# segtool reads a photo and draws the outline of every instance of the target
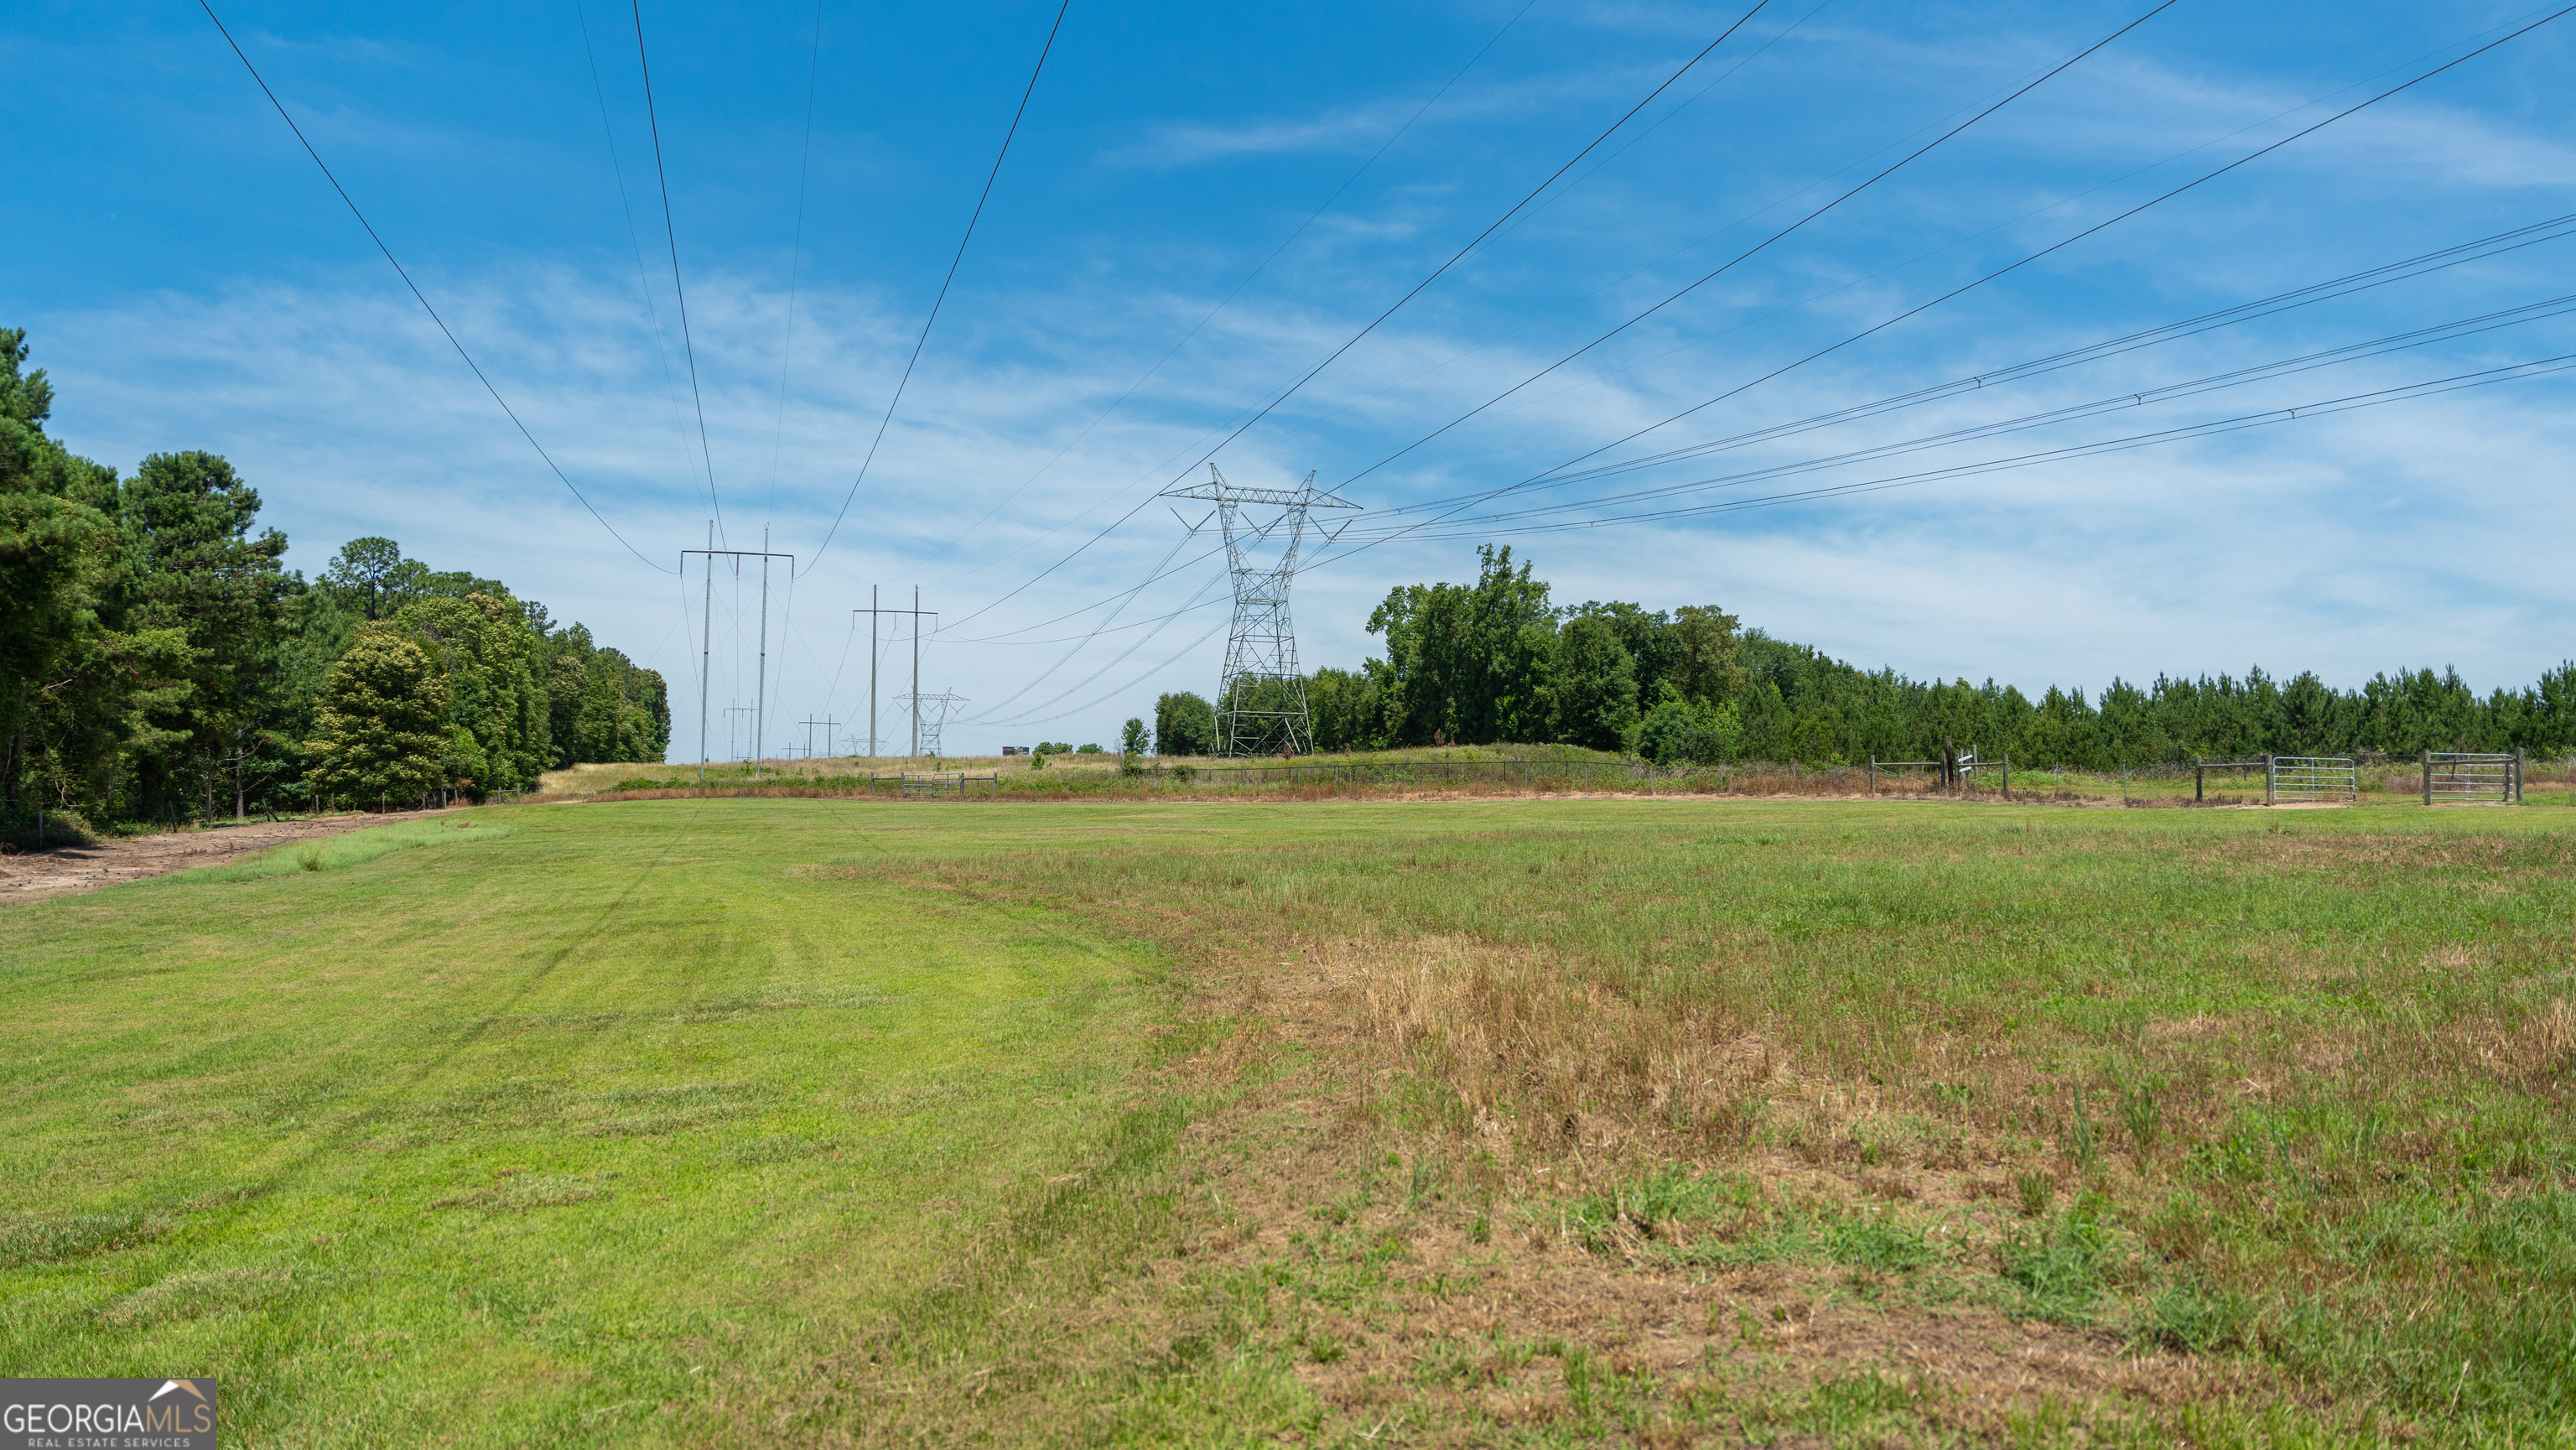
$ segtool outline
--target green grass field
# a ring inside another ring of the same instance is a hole
[[[2576,1439],[2576,816],[2559,796],[2509,809],[2184,812],[1682,797],[1649,800],[901,802],[685,800],[482,809],[277,857],[11,909],[0,957],[0,1106],[13,1170],[0,1180],[0,1363],[8,1374],[217,1374],[239,1444],[1224,1443],[2536,1443]]]

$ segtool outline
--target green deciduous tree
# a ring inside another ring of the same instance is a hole
[[[515,600],[478,592],[462,598],[427,597],[406,604],[393,622],[416,635],[434,653],[445,679],[450,703],[448,723],[469,733],[476,749],[449,751],[458,771],[479,767],[479,774],[459,774],[448,783],[477,790],[526,788],[552,763],[550,700],[537,684],[536,667],[542,645],[525,612]]]
[[[1212,703],[1192,692],[1165,693],[1156,701],[1153,746],[1155,754],[1169,756],[1203,756],[1213,753],[1215,746],[1215,717]]]
[[[1368,630],[1386,639],[1386,658],[1369,666],[1385,701],[1389,743],[1417,745],[1440,739],[1475,742],[1544,739],[1553,713],[1548,688],[1555,622],[1546,584],[1535,579],[1526,561],[1515,570],[1509,548],[1479,550],[1479,578],[1474,585],[1403,586],[1392,591],[1370,616]]]
[[[1625,750],[1638,721],[1636,665],[1612,620],[1600,614],[1580,614],[1568,621],[1558,635],[1548,683],[1556,739],[1603,750]]]

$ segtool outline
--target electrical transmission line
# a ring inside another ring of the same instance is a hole
[[[1801,217],[1712,270],[1525,379],[1344,480],[1342,487],[1355,482],[1466,422],[1527,387],[1617,337],[1856,196],[2162,13],[2179,0],[2162,0],[2154,8],[2029,81],[1892,164]]]
[[[1592,520],[1511,527],[1479,527],[1450,534],[1412,533],[1417,539],[1492,538],[1651,522],[1784,505],[2031,467],[2296,421],[2576,370],[2576,354],[2562,354],[2404,385],[2118,438],[1953,466],[1789,492]],[[1357,548],[1315,566],[1355,556]]]
[[[809,70],[809,85],[803,142],[800,151],[799,187],[791,253],[790,287],[782,330],[780,381],[773,436],[773,452],[769,496],[764,508],[764,516],[774,513],[783,437],[783,424],[792,351],[794,316],[801,270],[801,240],[810,171],[810,149],[819,79],[820,37],[822,22],[822,0],[815,1]]]
[[[1314,367],[1269,400],[1181,471],[1170,483],[1176,486],[1289,398],[1456,265],[1660,95],[1688,73],[1771,1],[1757,0],[1752,7],[1526,195]],[[1160,494],[1150,494],[1062,558],[985,605],[959,618],[961,626],[1025,591],[1083,553],[1149,506]]]
[[[1571,520],[1542,524],[1519,522],[1553,514],[1670,497],[1844,467],[2209,394],[2576,313],[2576,293],[2502,310],[2194,379],[1905,440],[1756,468],[1740,473],[1486,515],[1457,522],[1474,527],[1429,537],[1475,536],[1485,532],[1520,533],[1595,527],[1603,520]],[[1623,468],[1559,479],[1549,488],[1599,477]],[[2316,408],[2303,404],[2296,412],[2313,413]]]
[[[577,20],[583,41],[586,61],[593,83],[595,101],[602,125],[603,138],[618,193],[638,278],[638,295],[653,341],[666,397],[677,421],[676,384],[668,364],[667,339],[654,298],[628,191],[624,183],[622,160],[615,140],[602,79],[587,22],[587,0],[574,0]],[[678,429],[685,453],[686,430],[684,425]]]
[[[1549,489],[1767,442],[2029,379],[2428,275],[2435,272],[2576,235],[2575,212],[2302,287],[2023,362],[1988,369],[1953,380],[1804,418],[1578,471],[1553,470],[1521,482],[1520,488]],[[1362,536],[1375,533],[1376,521],[1485,501],[1496,495],[1489,491],[1373,510],[1358,520]]]
[[[676,235],[649,73],[649,63],[640,12],[640,0],[631,0],[642,80],[668,242],[675,291],[708,490],[719,540],[724,540],[724,528],[708,442],[689,319],[676,244]]]
[[[203,10],[322,174],[448,342],[549,468],[600,526],[641,562],[661,572],[672,572],[653,562],[620,534],[565,474],[457,338],[322,158],[206,0],[199,0]]]
[[[1651,92],[1492,223],[1336,349],[1263,406],[1181,472],[1185,478],[1297,392],[1455,266],[1635,116],[1769,4],[1770,0],[1759,0]],[[2178,0],[2163,0],[2167,6]]]
[[[2540,28],[2576,10],[2574,5],[2558,10],[2368,98],[2063,239],[1709,399],[1544,472],[1481,495],[1414,528],[1427,527],[1465,508],[1525,487],[1601,453],[1729,399],[1865,339],[2155,207],[2358,112]],[[1413,532],[1409,529],[1372,539],[1338,557],[1346,558]],[[1356,476],[1363,476],[1424,439]]]
[[[1054,21],[959,244],[867,452],[842,505],[814,556],[817,562],[833,540],[867,475],[956,275],[1030,101],[1071,2],[1063,0]]]
[[[1039,469],[931,556],[937,559],[968,537],[1055,466],[1165,366],[1287,250],[1446,95],[1538,2],[1528,0],[1455,72],[1274,249],[1246,275],[1177,342]],[[971,576],[977,570],[969,570],[941,582],[950,584]]]

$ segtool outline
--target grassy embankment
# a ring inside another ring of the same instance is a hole
[[[2554,1443],[2576,1425],[2576,1005],[2570,1005],[2576,847],[2556,809],[2202,813],[1683,800],[1051,807],[680,801],[478,812],[516,833],[251,879],[178,878],[13,912],[0,986],[11,1141],[0,1353],[14,1373],[225,1372],[258,1443],[456,1436],[468,1442],[1254,1439],[1556,1444],[1709,1438],[2234,1444],[2393,1438]]]
[[[1635,758],[1570,745],[1500,745],[1325,753],[1290,761],[1148,756],[1131,775],[1116,755],[1057,755],[1041,766],[1030,757],[840,758],[676,765],[665,763],[588,764],[547,773],[538,792],[546,799],[619,800],[761,796],[804,798],[896,798],[903,776],[968,777],[964,793],[982,798],[1199,797],[1279,796],[1312,799],[1414,798],[1427,793],[1492,796],[1611,792],[1764,795],[1928,797],[1945,794],[1931,769],[1887,768],[1872,776],[1866,765],[1820,766],[1770,762],[1647,770]],[[2244,806],[2264,803],[2264,775],[2258,767],[2210,767],[2196,792],[2192,768],[2172,765],[2104,773],[2022,767],[1992,761],[1947,796],[1999,800],[2008,783],[2012,799],[2083,806]],[[2356,774],[2359,797],[2366,802],[2401,802],[2417,793],[2420,767],[2399,763],[2368,766]],[[2563,792],[2576,785],[2576,761],[2531,761],[2526,782],[2532,791]]]

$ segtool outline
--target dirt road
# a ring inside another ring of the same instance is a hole
[[[227,863],[285,843],[323,838],[358,829],[433,816],[439,813],[415,811],[374,815],[352,814],[276,822],[258,821],[103,841],[96,845],[0,855],[0,905],[47,899],[201,866]]]

